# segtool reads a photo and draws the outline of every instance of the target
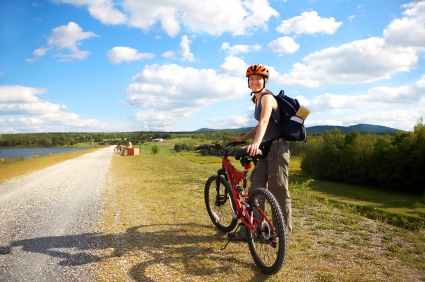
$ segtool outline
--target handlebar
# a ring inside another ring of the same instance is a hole
[[[224,145],[218,144],[211,145],[207,144],[206,144],[198,146],[194,149],[199,150],[212,148],[219,149],[223,150],[229,147],[232,147],[243,144],[246,144],[246,142],[230,142]]]
[[[198,150],[207,149],[211,148],[210,147],[210,145],[206,144],[198,146],[194,149]]]
[[[234,156],[236,160],[238,160],[242,157],[247,156],[249,156],[247,151],[244,149],[240,149],[236,151],[235,152]],[[253,157],[262,157],[263,155],[263,153],[261,149],[258,149],[257,151],[257,155]]]
[[[243,144],[246,144],[246,142],[231,142],[233,143],[228,143],[224,145],[218,144],[211,145],[207,144],[201,145],[196,147],[195,149],[198,150],[207,150],[211,148],[214,148],[220,150],[227,150],[228,147],[232,147]],[[234,158],[238,160],[242,157],[246,156],[250,157],[245,149],[240,149],[236,151],[235,150]],[[254,157],[262,157],[263,155],[263,153],[261,149],[258,149],[258,152],[256,156]]]

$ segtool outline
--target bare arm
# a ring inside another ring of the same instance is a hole
[[[231,144],[233,142],[241,142],[245,141],[254,136],[255,136],[257,129],[258,125],[255,127],[249,132],[243,136],[241,137],[234,137],[230,139]]]
[[[252,144],[247,146],[246,148],[248,153],[253,156],[257,154],[258,150],[258,148],[264,136],[267,126],[269,122],[272,110],[272,109],[276,107],[277,105],[276,101],[272,95],[264,95],[262,98],[262,107],[260,119],[258,124],[256,127],[255,138]]]

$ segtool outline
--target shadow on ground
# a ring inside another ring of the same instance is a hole
[[[0,246],[0,254],[4,258],[13,254],[15,248],[21,247],[23,252],[39,253],[60,259],[58,264],[64,266],[75,266],[100,262],[112,258],[123,257],[131,252],[138,251],[143,252],[147,258],[132,267],[129,273],[130,278],[137,281],[155,281],[146,276],[146,268],[155,265],[165,265],[168,270],[182,272],[188,276],[198,276],[203,277],[220,273],[231,273],[235,264],[244,268],[257,269],[253,263],[248,265],[245,261],[241,261],[233,255],[225,254],[218,249],[214,249],[212,245],[218,242],[218,245],[223,246],[227,242],[223,238],[224,234],[218,231],[215,235],[208,231],[206,236],[193,236],[193,229],[200,229],[199,224],[163,225],[141,225],[128,228],[125,233],[114,234],[86,233],[77,235],[44,237],[13,241],[7,246]],[[247,245],[242,248],[245,253],[237,256],[241,258],[250,256]],[[210,247],[205,247],[205,242],[211,242]],[[204,226],[210,230],[211,226]],[[239,242],[239,244],[246,244],[246,242]],[[206,264],[199,263],[205,260]],[[233,248],[232,253],[237,252]]]

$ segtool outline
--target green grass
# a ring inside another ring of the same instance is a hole
[[[345,204],[354,207],[360,212],[369,217],[375,219],[379,219],[402,227],[413,228],[424,227],[425,221],[425,197],[420,197],[374,189],[367,187],[328,182],[318,180],[312,181],[301,171],[300,164],[301,158],[298,156],[292,156],[290,163],[290,190],[295,183],[308,182],[308,187],[311,191],[313,195],[341,206]],[[199,153],[183,151],[178,154],[193,162],[201,164],[210,164],[215,168],[219,168],[221,160],[217,157],[213,156],[201,156]],[[229,159],[235,167],[240,168],[239,162],[230,157]]]
[[[226,243],[224,234],[214,227],[206,212],[203,191],[206,179],[215,172],[219,162],[202,164],[172,151],[173,143],[158,143],[162,150],[156,155],[150,153],[151,145],[142,145],[140,156],[122,156],[113,153],[112,162],[105,183],[103,218],[98,223],[99,241],[94,242],[95,253],[91,265],[98,274],[99,281],[315,281],[425,281],[425,230],[408,230],[363,217],[354,205],[346,204],[337,205],[328,197],[318,196],[310,186],[316,183],[303,180],[290,186],[293,209],[293,234],[289,237],[287,254],[284,266],[280,272],[272,276],[262,274],[254,263],[245,242],[231,243],[224,251],[220,250]],[[51,157],[17,163],[13,168],[19,169],[43,168]],[[296,163],[297,158],[293,156],[291,164],[291,183],[299,174]],[[0,176],[13,172],[5,169]],[[240,167],[239,163],[235,161],[234,166]]]
[[[140,157],[125,157],[114,155],[107,181],[104,216],[101,227],[107,239],[98,250],[100,259],[94,266],[100,271],[99,280],[106,281],[113,279],[119,281],[313,281],[423,281],[425,277],[425,235],[423,230],[417,231],[406,230],[362,217],[352,205],[337,206],[314,195],[307,182],[293,184],[293,233],[288,240],[288,252],[282,271],[272,276],[262,274],[253,262],[246,242],[232,243],[223,251],[219,250],[226,244],[224,234],[216,229],[207,215],[204,202],[203,187],[206,180],[216,170],[212,166],[220,163],[199,163],[184,154],[156,155],[150,154],[150,150],[142,150]]]
[[[308,187],[311,191],[313,195],[338,205],[345,204],[356,208],[358,211],[372,219],[378,219],[389,223],[408,228],[416,228],[425,226],[425,199],[422,197],[416,197],[409,195],[374,189],[366,187],[342,184],[315,180],[309,182]],[[308,180],[306,176],[299,175],[290,176],[290,182],[295,183],[302,183]]]

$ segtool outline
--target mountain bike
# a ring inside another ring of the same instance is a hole
[[[213,145],[206,144],[196,147],[196,150],[204,150],[215,149],[219,152],[222,159],[222,168],[217,171],[217,174],[210,176],[206,182],[204,190],[204,197],[207,211],[210,218],[214,225],[222,231],[226,232],[233,231],[240,220],[240,222],[236,232],[241,225],[245,225],[247,231],[246,238],[248,242],[250,252],[256,264],[264,273],[271,274],[277,273],[283,265],[286,253],[286,242],[285,225],[281,209],[276,199],[271,192],[264,188],[257,188],[251,191],[247,194],[244,190],[247,186],[248,178],[248,173],[252,167],[252,163],[257,164],[258,157],[261,157],[261,150],[259,155],[252,157],[243,148],[235,151],[235,158],[240,161],[243,167],[243,171],[236,169],[231,163],[228,156],[230,148],[237,145],[244,144],[244,142],[235,142],[224,145],[217,144]],[[229,240],[222,250],[224,250],[230,241]]]

